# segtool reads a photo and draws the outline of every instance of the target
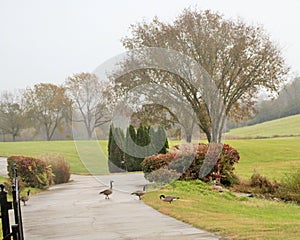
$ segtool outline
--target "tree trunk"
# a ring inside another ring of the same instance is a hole
[[[186,137],[186,139],[187,143],[191,143],[192,139],[192,135],[190,134],[189,133]]]
[[[207,138],[208,142],[211,142],[212,140],[211,132],[207,129],[202,129],[204,132]]]
[[[49,130],[48,126],[45,126],[46,134],[46,140],[49,141],[51,140],[51,137],[49,132],[51,131]]]

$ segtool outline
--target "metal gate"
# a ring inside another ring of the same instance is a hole
[[[18,177],[17,172],[16,166],[15,163],[13,168],[14,172],[14,176],[13,180],[12,193],[13,201],[11,202],[7,200],[7,192],[3,189],[5,188],[4,184],[0,184],[1,191],[0,192],[0,198],[1,216],[2,224],[3,240],[24,240],[23,229],[22,221],[21,208],[19,193]],[[10,225],[10,221],[9,210],[13,210],[14,214],[14,224]]]

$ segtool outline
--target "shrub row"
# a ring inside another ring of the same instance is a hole
[[[290,173],[285,175],[283,179],[279,182],[270,180],[265,176],[262,175],[255,171],[249,180],[241,179],[240,183],[234,185],[233,190],[238,192],[242,192],[251,193],[255,196],[261,198],[273,199],[286,201],[295,203],[300,204],[300,169],[296,169],[296,171]]]
[[[14,173],[14,163],[16,166],[20,185],[27,187],[31,187],[43,189],[49,187],[53,183],[59,183],[68,182],[70,177],[70,169],[68,163],[64,160],[62,156],[48,155],[49,156],[44,156],[44,160],[39,159],[30,157],[20,156],[12,156],[7,159],[8,165],[7,167],[10,180],[13,181]]]
[[[16,168],[19,176],[26,187],[30,187],[45,188],[51,184],[52,180],[52,171],[50,167],[46,165],[46,163],[42,160],[30,157],[20,156],[12,156],[7,159],[8,163],[8,174],[11,180],[13,179],[14,175],[13,167],[15,163],[16,164]]]
[[[282,179],[280,183],[276,181],[272,182],[266,177],[261,175],[256,172],[251,176],[250,183],[251,191],[252,193],[261,195],[268,198],[278,198],[285,201],[294,202],[300,205],[300,168],[294,172],[289,174],[286,174],[284,178]]]
[[[218,144],[205,144],[201,143],[197,144],[185,144],[171,148],[167,154],[158,154],[145,158],[141,165],[146,178],[150,181],[159,181],[170,182],[174,177],[174,172],[175,170],[180,180],[192,180],[200,178],[204,181],[209,181],[218,179],[223,185],[232,185],[237,179],[234,173],[234,164],[238,162],[240,157],[237,150],[226,144],[222,145]],[[164,169],[164,175],[166,179],[161,180],[163,177],[160,173],[152,173],[161,169]],[[167,171],[171,171],[172,173],[166,174]],[[206,173],[203,177],[201,173]],[[157,175],[157,178],[153,177]]]

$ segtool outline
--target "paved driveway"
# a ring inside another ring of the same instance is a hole
[[[96,240],[101,239],[108,240],[137,239],[139,240],[162,239],[166,240],[171,239],[181,240],[220,239],[214,234],[191,227],[191,226],[164,215],[154,210],[146,205],[135,196],[128,194],[134,190],[141,189],[146,182],[142,174],[114,174],[112,175],[106,175],[96,178],[92,176],[72,176],[73,181],[66,184],[57,185],[42,193],[35,195],[29,200],[28,205],[22,208],[25,236],[27,240],[46,240],[51,239],[74,240],[81,239]],[[98,194],[101,189],[105,189],[111,179],[114,180],[114,191],[109,200],[104,199],[104,196]]]
[[[7,159],[3,157],[0,157],[0,176],[4,176],[7,177]]]

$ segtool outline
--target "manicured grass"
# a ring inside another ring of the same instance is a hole
[[[276,138],[272,139],[263,139],[241,140],[228,140],[225,142],[237,149],[240,154],[240,159],[239,163],[235,165],[237,175],[238,175],[244,178],[249,178],[253,174],[254,170],[261,174],[270,178],[274,180],[280,180],[284,174],[287,174],[291,172],[296,168],[300,168],[300,138]]]
[[[300,209],[299,205],[289,204],[258,199],[238,198],[230,193],[221,194],[216,192],[212,192],[200,182],[177,182],[163,189],[148,192],[144,197],[145,202],[156,209],[164,213],[189,223],[199,228],[218,232],[233,239],[296,239],[300,234]],[[244,178],[249,178],[252,174],[254,170],[270,178],[280,180],[284,174],[291,172],[295,168],[299,168],[300,164],[300,138],[276,138],[272,139],[225,140],[225,141],[237,149],[241,156],[240,162],[236,166],[236,171],[238,175]],[[43,154],[56,153],[62,154],[70,163],[72,172],[78,174],[99,173],[107,173],[107,167],[106,158],[102,157],[107,155],[107,141],[101,141],[95,142],[83,141],[76,144],[72,141],[53,141],[49,142],[30,142],[0,143],[0,156],[23,155],[37,157]],[[177,195],[182,199],[171,204],[163,202],[157,197],[162,193],[167,194]],[[171,146],[178,143],[178,141],[170,141]],[[85,163],[89,169],[90,173],[85,167]]]
[[[300,166],[300,138],[276,138],[274,139],[260,139],[226,140],[225,142],[236,148],[239,152],[241,157],[240,162],[236,166],[236,173],[243,178],[249,178],[255,170],[261,174],[273,179],[280,180],[283,175],[290,172],[295,168]],[[107,141],[83,141],[79,142],[69,141],[42,141],[38,142],[0,142],[0,156],[22,155],[35,157],[39,157],[44,154],[55,153],[62,154],[70,164],[72,173],[80,174],[99,173],[108,173],[106,158],[107,154]],[[170,141],[171,146],[180,143],[177,141]]]
[[[1,183],[5,182],[9,179],[2,176],[0,176],[0,183]]]
[[[231,239],[299,239],[300,233],[300,205],[288,204],[280,202],[274,202],[266,200],[249,198],[243,197],[239,198],[231,193],[221,193],[210,190],[210,186],[205,185],[199,181],[188,182],[178,181],[167,187],[154,191],[149,192],[143,196],[144,202],[161,212],[193,225],[195,227],[218,233]],[[171,204],[161,201],[158,196],[161,194],[179,196],[180,199]]]
[[[6,157],[14,155],[19,155],[35,157],[39,158],[42,154],[62,154],[65,158],[70,164],[71,169],[72,173],[83,174],[89,174],[89,172],[84,165],[87,164],[89,168],[92,168],[89,162],[93,162],[95,159],[99,159],[99,165],[101,168],[101,173],[107,173],[108,171],[106,162],[103,164],[103,153],[107,156],[107,141],[98,141],[96,145],[94,141],[83,141],[79,143],[72,141],[38,141],[34,142],[0,142],[0,156],[4,156]],[[81,156],[77,153],[80,152]],[[77,148],[80,150],[77,152]],[[80,160],[82,156],[82,161]],[[101,157],[101,162],[100,159],[100,155]]]
[[[300,233],[300,205],[243,197],[239,199],[230,193],[224,193],[212,192],[207,185],[197,181],[195,182],[178,182],[159,190],[149,192],[142,197],[146,203],[159,211],[191,224],[196,227],[219,233],[232,239],[299,239]],[[300,167],[300,137],[283,138],[224,140],[239,151],[241,158],[239,163],[235,166],[237,175],[248,180],[255,170],[259,173],[271,179],[280,181],[284,175],[289,173]],[[72,173],[83,174],[90,174],[107,173],[107,141],[79,141],[56,141],[44,142],[30,142],[0,143],[0,156],[22,155],[36,157],[49,153],[62,154],[69,161]],[[232,130],[228,135],[246,138],[254,138],[258,136],[269,137],[276,135],[300,135],[300,115],[290,117],[260,124],[255,126]],[[175,195],[181,199],[171,204],[162,201],[157,197],[162,193],[166,195]],[[178,141],[170,141],[170,147],[181,142]],[[6,180],[0,177],[0,183]]]
[[[295,116],[291,116],[262,123],[251,126],[248,126],[240,128],[233,129],[229,131],[226,135],[229,137],[248,138],[266,137],[281,136],[299,136],[300,134],[300,115],[293,115]]]

